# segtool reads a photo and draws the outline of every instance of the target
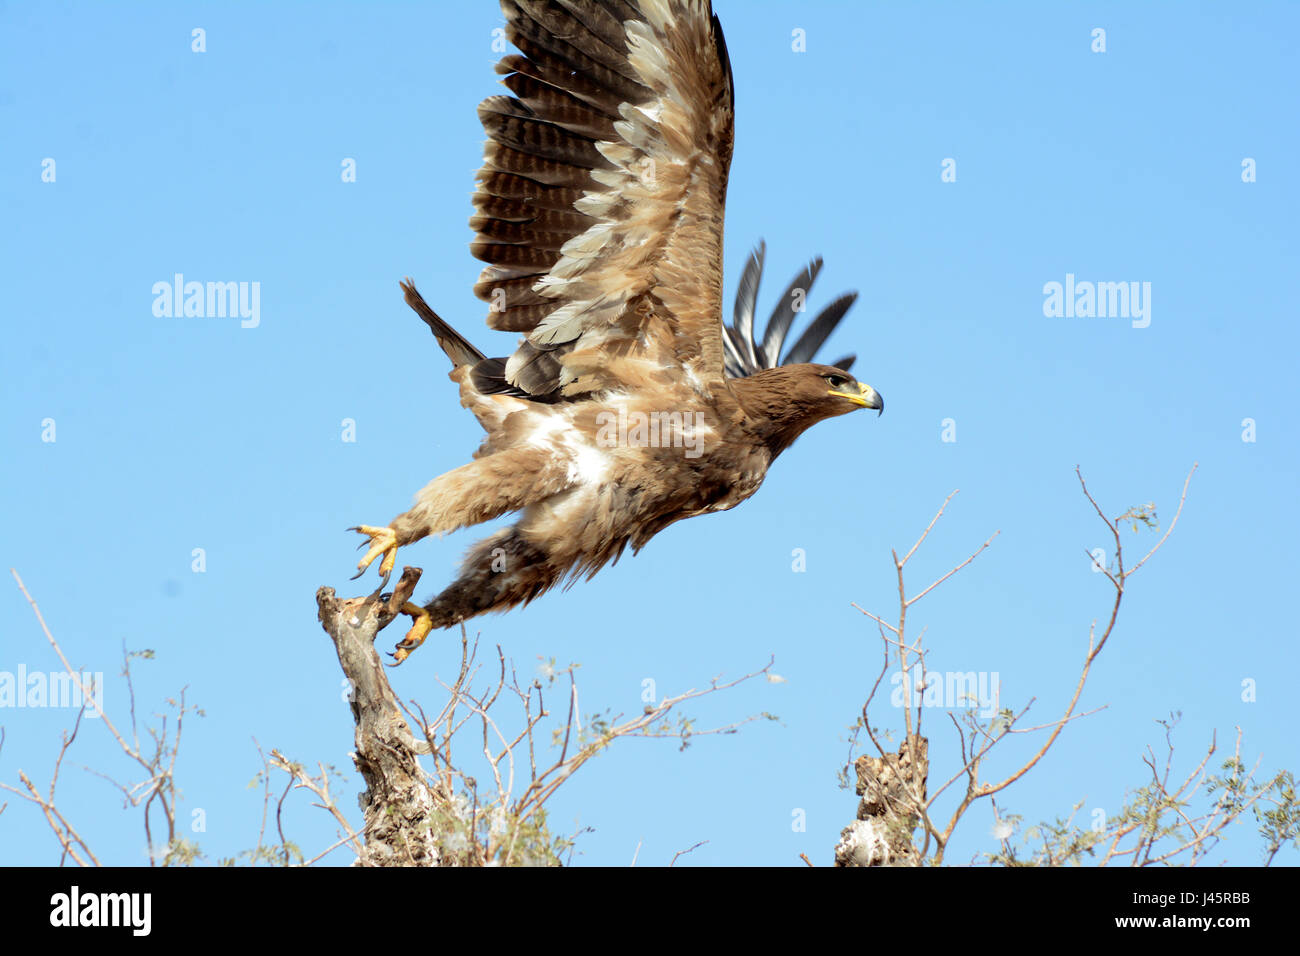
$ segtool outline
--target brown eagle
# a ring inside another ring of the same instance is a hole
[[[721,27],[707,0],[502,0],[507,38],[519,49],[496,65],[512,95],[489,96],[477,110],[488,137],[474,201],[472,254],[487,263],[474,292],[489,303],[488,327],[523,334],[509,358],[488,358],[434,313],[407,279],[404,295],[451,359],[462,402],[488,432],[473,461],[432,480],[388,527],[355,527],[370,539],[359,573],[381,556],[380,574],[390,575],[399,546],[518,511],[519,521],[472,546],[455,581],[426,605],[402,607],[415,621],[393,655],[400,663],[435,629],[528,602],[557,584],[593,575],[630,545],[634,554],[662,529],[683,518],[732,508],[758,490],[772,461],[811,425],[861,408],[884,409],[880,394],[848,373],[852,357],[831,365],[807,364],[856,297],[843,295],[823,311],[781,359],[785,337],[822,262],[814,260],[783,295],[759,342],[752,319],[764,256],[761,244],[747,263],[737,295],[733,327],[723,326],[723,213],[733,138],[734,99],[731,70]]]

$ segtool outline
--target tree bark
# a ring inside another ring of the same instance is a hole
[[[857,776],[856,793],[862,797],[854,822],[844,829],[835,848],[835,866],[840,867],[887,866],[917,866],[921,862],[913,841],[913,834],[919,821],[914,792],[921,801],[925,801],[928,772],[928,740],[914,735],[902,743],[898,752],[881,758],[862,756],[855,761]]]
[[[351,686],[350,704],[356,726],[354,762],[367,786],[360,800],[364,818],[365,853],[354,864],[364,866],[437,866],[444,862],[439,849],[436,819],[447,810],[438,794],[431,788],[417,758],[429,752],[427,741],[416,739],[400,709],[374,645],[377,634],[399,616],[399,608],[410,598],[423,571],[406,566],[392,595],[375,592],[365,598],[337,598],[331,587],[317,589],[318,619],[334,643],[342,669]]]

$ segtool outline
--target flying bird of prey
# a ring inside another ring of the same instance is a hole
[[[415,620],[393,655],[400,664],[434,629],[526,603],[559,583],[593,575],[630,545],[634,554],[662,529],[683,518],[729,509],[756,493],[773,461],[811,425],[862,408],[884,410],[880,394],[848,373],[851,357],[829,366],[809,362],[854,300],[844,295],[820,313],[783,356],[784,341],[822,262],[796,276],[759,339],[754,335],[754,308],[764,258],[761,244],[743,270],[731,327],[723,326],[723,211],[733,139],[734,100],[731,69],[721,27],[707,0],[502,0],[507,37],[519,51],[496,65],[512,95],[489,96],[477,109],[488,138],[474,198],[472,254],[487,263],[474,292],[489,303],[488,327],[523,334],[507,358],[488,358],[434,313],[407,279],[404,294],[451,360],[461,400],[488,433],[472,461],[435,479],[416,495],[415,505],[385,527],[359,525],[369,544],[358,573],[382,556],[379,573],[390,575],[398,547],[517,511],[518,521],[471,547],[457,579],[424,607],[409,602],[401,609]]]

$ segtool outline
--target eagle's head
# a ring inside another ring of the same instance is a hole
[[[805,427],[825,419],[845,414],[863,408],[874,409],[883,414],[884,403],[879,393],[869,385],[860,382],[849,372],[839,367],[810,363],[803,363],[780,367],[760,373],[773,388],[769,395],[785,408],[769,407],[769,413],[780,419],[803,421]]]
[[[859,382],[848,372],[837,367],[810,364],[796,367],[809,370],[807,375],[810,390],[824,390],[822,403],[827,410],[826,417],[844,414],[860,408],[874,409],[883,414],[884,405],[883,398],[871,385]]]
[[[779,454],[805,430],[820,421],[864,408],[874,409],[883,412],[884,400],[873,387],[859,381],[844,368],[810,363],[801,363],[765,369],[731,383],[750,417],[775,455]]]

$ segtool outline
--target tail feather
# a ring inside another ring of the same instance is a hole
[[[409,276],[401,285],[407,303],[430,328],[439,345],[456,367],[475,364],[485,359],[485,355],[476,348],[431,309],[418,292]]]

